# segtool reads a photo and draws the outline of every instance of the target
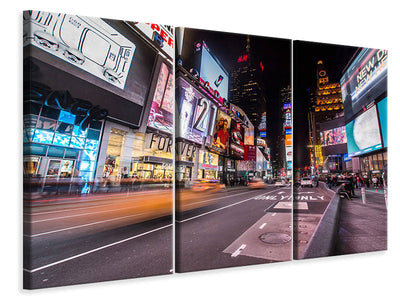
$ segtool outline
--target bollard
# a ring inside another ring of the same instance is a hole
[[[362,201],[362,202],[365,206],[366,202],[366,198],[365,189],[363,186],[361,189]]]
[[[387,190],[388,189],[384,188],[384,196],[386,208],[387,208]]]

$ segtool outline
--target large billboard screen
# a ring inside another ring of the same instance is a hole
[[[158,75],[155,92],[154,93],[151,107],[147,125],[148,126],[158,130],[172,134],[173,132],[173,99],[174,101],[173,85],[174,75],[173,77],[172,69],[162,62]]]
[[[218,92],[221,97],[228,100],[229,82],[229,75],[228,73],[214,56],[210,52],[208,48],[203,41],[201,56],[200,77],[204,82],[208,82],[211,89]]]
[[[363,48],[342,77],[340,81],[344,108],[345,120],[346,123],[350,121],[356,113],[357,114],[365,106],[387,91],[387,66],[388,50]]]
[[[212,150],[220,154],[228,154],[229,146],[230,129],[231,123],[231,118],[227,114],[220,110],[218,110],[214,131],[213,138],[212,146]]]
[[[383,143],[383,147],[387,147],[387,98],[385,98],[379,102],[378,103],[377,105],[378,109],[379,119],[381,130],[382,139]]]
[[[327,146],[336,145],[340,144],[347,143],[346,129],[345,125],[340,127],[331,129],[320,132],[321,146]]]
[[[24,29],[29,29],[24,34],[24,45],[32,44],[42,50],[115,86],[124,89],[133,57],[136,49],[136,45],[113,28],[100,18],[83,17],[81,16],[46,12],[40,11],[24,11]]]
[[[349,157],[358,156],[362,154],[377,150],[382,148],[379,126],[377,115],[377,110],[375,105],[368,110],[346,125],[347,143],[347,148]]]
[[[210,126],[213,126],[215,120],[217,109],[215,105],[211,103],[211,101],[206,98],[195,88],[181,77],[179,77],[176,82],[176,93],[178,117],[178,123],[176,137],[180,137],[201,144],[203,137],[211,136],[214,133],[210,130]]]
[[[243,159],[245,150],[244,149],[244,126],[232,119],[231,122],[231,130],[230,137],[231,135],[230,149],[230,155],[236,158]]]

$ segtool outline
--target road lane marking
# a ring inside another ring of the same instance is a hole
[[[234,253],[232,253],[231,257],[237,257],[241,252],[245,247],[246,249],[246,244],[242,244]]]
[[[275,216],[276,214],[277,213],[273,213],[272,216]]]
[[[267,224],[268,223],[263,223],[259,228],[259,229],[263,229]]]
[[[24,215],[33,216],[41,215],[46,214],[58,213],[62,213],[70,211],[80,210],[85,209],[97,208],[107,206],[112,206],[116,205],[113,203],[109,203],[111,204],[105,204],[90,206],[86,206],[78,208],[74,208],[58,210],[41,212],[33,213],[24,213]]]
[[[255,196],[250,198],[231,204],[217,209],[198,215],[187,219],[181,220],[183,221],[176,220],[176,222],[181,223],[195,219],[212,213],[225,209],[230,207],[235,206],[239,204],[241,204],[250,200],[254,200],[253,199],[258,196]],[[276,190],[261,194],[264,195],[271,193],[276,192]],[[237,195],[239,195],[238,193]]]
[[[105,220],[91,223],[80,225],[69,227],[51,231],[41,233],[32,235],[24,235],[24,236],[33,238],[34,237],[50,234],[68,230],[75,229],[83,227],[90,226],[94,225],[108,222],[126,218],[142,215],[144,214],[142,213],[140,214],[129,215],[127,216],[121,217]]]
[[[83,256],[102,250],[122,243],[135,239],[154,232],[173,226],[170,224],[165,226],[164,226],[145,232],[132,237],[127,238],[116,242],[99,247],[67,258],[48,264],[31,270],[24,268],[23,270],[27,272],[32,273],[63,263]]]
[[[38,223],[43,222],[56,220],[61,219],[77,217],[82,216],[97,214],[111,212],[123,210],[132,209],[132,207],[127,207],[123,208],[110,210],[107,210],[96,212],[80,214],[75,215],[65,216],[53,218],[39,220],[33,221],[23,221],[26,223]]]

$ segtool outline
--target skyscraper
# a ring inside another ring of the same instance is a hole
[[[266,99],[262,77],[264,67],[261,61],[250,48],[250,37],[247,35],[247,44],[244,53],[237,58],[236,67],[231,75],[230,94],[230,102],[242,108],[256,129],[256,135],[265,138],[266,124],[261,121],[261,116],[266,110]]]

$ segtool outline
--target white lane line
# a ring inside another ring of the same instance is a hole
[[[259,229],[263,229],[267,224],[268,223],[263,223],[259,228]]]
[[[271,215],[273,216],[277,215],[276,214],[276,212]]]
[[[237,257],[246,246],[246,244],[242,244],[236,251],[232,253],[231,257]]]
[[[75,229],[98,224],[109,222],[121,219],[137,216],[144,214],[142,213],[140,214],[129,215],[127,216],[121,217],[105,220],[91,223],[80,225],[69,227],[51,231],[40,233],[32,235],[25,235],[23,236],[31,237],[35,237],[50,234],[68,230]]]
[[[181,223],[195,219],[212,213],[240,204],[248,201],[253,199],[258,196],[253,196],[253,197],[248,198],[243,200],[226,206],[210,211],[193,217],[180,221],[176,220],[176,222]],[[271,193],[276,192],[276,189],[275,191],[271,191],[263,194],[262,195],[270,194]],[[238,195],[240,194],[237,194],[234,196]],[[261,195],[257,195],[259,196]]]
[[[61,213],[78,210],[88,209],[101,207],[108,206],[112,206],[116,204],[114,203],[109,203],[111,204],[106,204],[91,206],[85,206],[78,208],[74,208],[58,210],[41,212],[33,213],[24,213],[24,215],[33,216],[41,215],[46,214]]]
[[[67,216],[58,217],[54,218],[45,219],[33,221],[23,221],[26,223],[37,223],[56,220],[76,217],[83,216],[97,214],[111,212],[123,210],[131,209],[130,207],[126,207],[124,208],[109,210],[107,210],[96,212],[80,214],[73,215]]]
[[[31,273],[32,273],[63,263],[83,256],[102,250],[111,247],[143,236],[172,226],[172,224],[170,224],[165,226],[161,227],[142,233],[135,236],[124,239],[116,242],[99,247],[79,254],[72,256],[68,258],[57,261],[37,268],[32,270],[29,270],[24,268],[24,271]]]

